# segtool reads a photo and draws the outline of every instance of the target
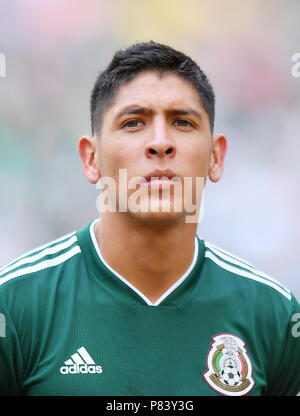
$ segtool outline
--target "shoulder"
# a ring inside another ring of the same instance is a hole
[[[278,280],[262,271],[247,261],[203,239],[202,240],[205,248],[204,253],[205,260],[204,261],[208,268],[212,269],[214,274],[218,276],[224,283],[224,278],[227,283],[235,285],[254,295],[261,294],[263,293],[275,299],[280,299],[285,303],[289,304],[293,296],[290,290]]]
[[[0,267],[0,294],[7,287],[11,288],[12,286],[16,287],[23,283],[36,285],[36,284],[39,279],[43,279],[49,275],[49,273],[55,272],[66,264],[66,262],[81,252],[80,247],[78,243],[76,230],[59,238],[25,253],[6,264]]]

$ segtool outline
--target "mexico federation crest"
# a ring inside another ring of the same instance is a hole
[[[252,365],[245,348],[245,344],[238,336],[228,333],[212,336],[213,341],[207,357],[207,370],[203,375],[207,383],[215,390],[225,395],[236,396],[241,396],[249,393],[252,389],[255,383],[252,377]]]

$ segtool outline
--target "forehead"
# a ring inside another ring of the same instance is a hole
[[[193,85],[176,74],[168,73],[161,74],[156,72],[150,71],[139,74],[134,78],[125,84],[120,86],[117,92],[113,103],[107,112],[113,117],[117,115],[123,108],[134,105],[138,106],[147,107],[155,111],[169,110],[173,107],[184,106],[193,107],[197,110],[204,111],[198,92]]]

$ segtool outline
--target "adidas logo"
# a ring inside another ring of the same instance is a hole
[[[64,366],[60,367],[60,373],[64,375],[69,374],[89,374],[102,373],[102,366],[96,365],[94,361],[84,347],[82,347],[77,350],[77,352],[71,356],[71,358],[64,362]]]

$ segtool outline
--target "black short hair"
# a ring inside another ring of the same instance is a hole
[[[112,103],[117,91],[120,86],[131,80],[140,73],[146,71],[156,71],[162,73],[169,72],[177,75],[189,82],[195,87],[199,94],[201,102],[209,117],[211,131],[213,133],[215,112],[215,97],[213,89],[206,75],[192,59],[181,52],[177,51],[169,46],[150,41],[132,45],[124,50],[120,50],[116,52],[107,68],[102,72],[98,76],[91,94],[90,104],[92,135],[96,132],[100,132],[102,121],[103,113]]]

